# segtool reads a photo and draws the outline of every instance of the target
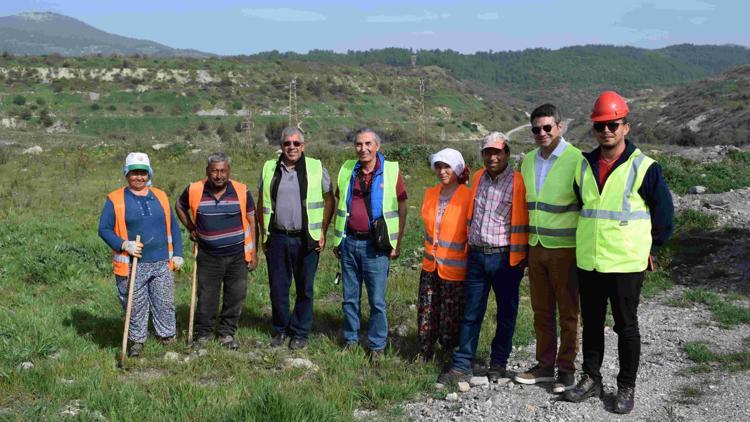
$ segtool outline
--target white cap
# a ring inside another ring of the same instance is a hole
[[[463,173],[465,167],[465,163],[461,153],[454,149],[450,148],[446,148],[430,156],[430,163],[433,170],[435,169],[435,163],[440,162],[447,163],[458,177]]]
[[[125,173],[126,173],[132,170],[144,170],[151,171],[150,161],[148,155],[144,153],[138,152],[132,152],[127,155],[125,162]]]

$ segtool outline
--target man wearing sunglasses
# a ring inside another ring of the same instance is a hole
[[[258,208],[262,213],[262,218],[258,219],[260,226],[261,244],[267,258],[272,314],[273,336],[271,342],[271,347],[280,347],[290,338],[288,347],[293,350],[305,348],[312,324],[314,291],[313,284],[319,260],[319,255],[326,243],[325,235],[332,216],[334,204],[331,181],[328,173],[319,160],[304,156],[305,143],[303,131],[296,127],[286,127],[281,134],[281,157],[265,161],[259,183]],[[292,277],[295,282],[296,296],[293,314],[289,310],[289,296]]]
[[[583,373],[575,388],[566,392],[565,397],[568,401],[578,402],[602,393],[602,377],[600,372],[604,351],[604,326],[608,300],[611,305],[615,332],[618,336],[619,373],[617,377],[618,389],[613,411],[617,413],[629,413],[634,408],[634,394],[641,347],[637,311],[645,270],[652,269],[651,258],[655,249],[666,242],[673,229],[673,201],[659,165],[651,158],[646,156],[626,138],[631,128],[627,120],[629,109],[622,97],[613,91],[606,91],[599,96],[592,109],[593,133],[600,146],[584,156],[575,173],[574,189],[581,208],[576,235],[576,261],[578,269],[580,300],[583,329]]]
[[[521,170],[526,189],[526,199],[529,215],[529,274],[531,303],[534,314],[534,328],[536,336],[536,365],[524,372],[516,375],[514,379],[517,383],[530,384],[554,382],[551,390],[555,393],[562,393],[575,385],[575,361],[578,345],[578,324],[579,308],[575,261],[576,229],[580,207],[572,187],[575,171],[582,157],[580,150],[566,142],[562,135],[564,129],[559,110],[553,104],[544,104],[534,109],[530,116],[531,128],[535,142],[539,147],[526,154],[521,166]],[[556,313],[559,317],[560,343],[558,348]],[[559,371],[555,379],[555,366]]]

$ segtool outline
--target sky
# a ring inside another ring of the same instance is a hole
[[[190,48],[223,55],[250,54],[269,50],[306,52],[315,48],[340,52],[393,47],[420,49],[451,49],[461,52],[522,50],[528,48],[556,49],[572,45],[601,44],[656,48],[682,43],[703,44],[734,44],[750,47],[750,26],[746,21],[750,13],[750,2],[737,0],[637,0],[603,1],[579,0],[557,1],[547,0],[443,1],[381,1],[365,2],[327,1],[147,0],[1,0],[0,16],[30,11],[50,11],[73,17],[102,30],[124,36],[155,41],[176,48]]]

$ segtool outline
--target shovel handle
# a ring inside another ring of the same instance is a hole
[[[126,355],[128,337],[129,331],[130,319],[132,311],[133,295],[135,281],[137,270],[138,257],[134,256],[132,258],[130,275],[129,280],[127,303],[124,325],[124,329],[122,341],[122,345],[120,359],[120,367],[124,366]],[[140,235],[137,235],[135,240],[138,244],[140,241]]]
[[[187,339],[188,345],[192,345],[193,340],[193,336],[194,318],[196,301],[197,281],[197,258],[198,246],[196,242],[194,250],[194,261],[192,275],[191,302],[190,300],[189,326],[188,329],[188,337]]]

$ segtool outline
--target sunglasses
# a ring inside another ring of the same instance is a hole
[[[547,133],[551,133],[552,128],[553,126],[548,124],[547,125],[539,126],[532,127],[531,130],[534,135],[537,135],[541,133],[542,129]]]
[[[299,147],[304,144],[303,143],[298,141],[285,141],[284,143],[283,141],[283,146],[286,147],[294,146],[295,147]]]
[[[593,129],[598,132],[604,132],[605,128],[605,127],[610,130],[609,131],[613,133],[617,131],[620,126],[624,122],[595,122],[597,123],[593,123]]]

